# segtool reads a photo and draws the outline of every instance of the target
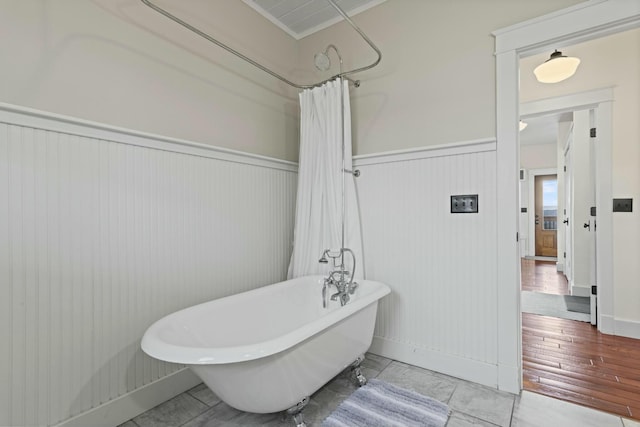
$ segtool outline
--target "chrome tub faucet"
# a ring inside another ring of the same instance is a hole
[[[327,291],[332,286],[336,287],[337,292],[331,295],[330,299],[333,301],[339,300],[342,307],[350,301],[350,295],[353,295],[358,286],[354,279],[356,264],[355,256],[352,250],[348,248],[341,248],[339,251],[332,253],[330,249],[326,249],[318,262],[326,264],[329,258],[333,259],[334,268],[324,280],[322,291],[323,308],[327,308]],[[352,271],[346,270],[344,259],[344,253],[349,253],[352,258]]]

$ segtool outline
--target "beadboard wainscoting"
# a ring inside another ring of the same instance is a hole
[[[187,306],[283,280],[286,276],[293,235],[297,166],[293,163],[125,130],[2,104],[0,113],[0,425],[113,425],[124,421],[196,383],[184,367],[152,360],[140,350],[140,340],[147,327],[160,317]]]
[[[426,368],[494,387],[497,383],[497,294],[496,147],[495,140],[491,139],[376,155],[355,157],[354,164],[362,173],[356,181],[362,220],[366,278],[388,283],[393,292],[381,302],[371,352]],[[478,213],[450,213],[450,195],[478,194]]]

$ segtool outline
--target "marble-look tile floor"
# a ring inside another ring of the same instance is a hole
[[[525,391],[519,396],[514,395],[368,353],[362,367],[366,378],[377,378],[436,399],[449,405],[451,412],[447,427],[607,427],[640,427],[640,423],[602,412]],[[292,419],[281,414],[251,414],[234,409],[219,400],[207,387],[202,384],[124,423],[119,427],[203,427],[226,426],[230,427],[251,426],[294,426]],[[317,426],[347,397],[357,388],[346,373],[342,373],[313,395],[304,412],[305,420],[309,426]]]

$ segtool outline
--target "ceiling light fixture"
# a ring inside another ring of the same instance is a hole
[[[562,54],[562,52],[555,50],[551,55],[549,59],[535,68],[534,73],[538,81],[544,83],[556,83],[564,80],[572,76],[576,72],[577,68],[580,63],[580,59],[575,57],[568,57]]]

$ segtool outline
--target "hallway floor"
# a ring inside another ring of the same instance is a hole
[[[613,415],[525,391],[519,396],[514,395],[368,353],[362,368],[367,378],[377,378],[404,388],[410,389],[448,404],[452,411],[446,427],[469,427],[473,426],[490,427],[547,427],[551,426],[566,427],[640,427],[640,423]],[[229,427],[250,426],[294,426],[293,421],[280,414],[252,414],[235,410],[219,400],[208,388],[201,384],[119,426],[122,427],[202,427],[225,426]],[[312,396],[311,400],[304,413],[309,426],[318,426],[356,388],[346,374],[340,374]]]
[[[640,421],[640,340],[602,334],[590,323],[522,313],[522,340],[524,389]],[[563,274],[556,271],[555,262],[535,261],[522,259],[522,290],[564,295],[568,294],[567,282]]]

